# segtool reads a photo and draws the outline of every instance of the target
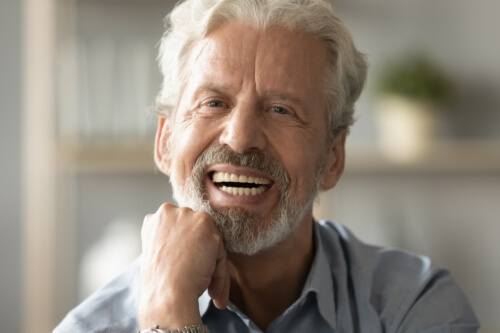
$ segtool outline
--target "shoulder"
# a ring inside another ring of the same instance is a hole
[[[436,266],[428,257],[416,255],[396,249],[379,247],[366,244],[358,239],[345,227],[329,221],[319,221],[318,225],[319,233],[322,242],[328,251],[336,251],[336,261],[342,263],[345,267],[345,277],[353,287],[356,300],[358,307],[365,307],[363,313],[374,312],[388,332],[421,332],[425,329],[439,327],[443,329],[472,328],[462,332],[475,332],[478,326],[476,317],[464,293],[446,269]]]
[[[418,285],[427,280],[440,269],[435,267],[428,257],[415,255],[398,249],[376,246],[367,244],[360,240],[346,227],[329,221],[319,221],[319,233],[322,238],[322,242],[326,247],[331,246],[330,251],[340,252],[349,271],[364,278],[369,277],[375,283],[375,287],[400,285],[409,287]]]
[[[121,332],[132,332],[137,331],[136,315],[137,309],[137,281],[139,269],[139,260],[135,260],[123,273],[119,275],[102,288],[97,291],[68,313],[61,323],[54,329],[53,333],[75,333],[84,332],[88,333]]]

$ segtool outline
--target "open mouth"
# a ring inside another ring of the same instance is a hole
[[[243,175],[232,173],[215,171],[209,174],[211,180],[220,190],[230,195],[237,196],[256,196],[261,194],[268,190],[272,186],[273,182],[269,179],[265,178]]]

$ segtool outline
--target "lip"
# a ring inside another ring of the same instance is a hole
[[[273,180],[263,173],[253,169],[231,165],[223,164],[225,165],[215,165],[209,168],[205,176],[205,180],[209,202],[216,207],[226,207],[224,208],[235,207],[244,208],[253,211],[262,211],[271,208],[278,197],[278,190]],[[272,182],[268,189],[262,193],[254,196],[248,196],[244,195],[240,196],[234,196],[219,189],[212,180],[210,176],[213,172],[225,172],[268,179]]]

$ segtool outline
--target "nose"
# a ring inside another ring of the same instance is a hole
[[[252,103],[247,103],[247,104],[236,106],[231,112],[219,139],[220,143],[229,146],[234,151],[238,153],[243,153],[253,149],[263,150],[266,145],[266,139],[264,131],[264,127],[263,118],[257,106]]]

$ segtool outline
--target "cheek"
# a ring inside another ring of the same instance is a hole
[[[303,150],[296,153],[292,158],[287,161],[289,166],[288,171],[290,175],[292,183],[292,188],[295,188],[295,190],[300,191],[309,190],[314,182],[314,178],[316,171],[317,161],[317,156],[313,156],[310,152],[311,151]]]
[[[182,179],[184,179],[190,175],[193,167],[201,153],[211,144],[213,135],[201,121],[196,122],[191,122],[188,124],[179,124],[173,132],[171,145],[172,149],[172,172]]]
[[[320,157],[320,148],[321,137],[316,137],[311,134],[299,133],[295,132],[287,135],[282,135],[280,139],[275,141],[275,146],[281,159],[283,164],[291,179],[291,191],[302,199],[311,189],[314,185],[316,170]]]

